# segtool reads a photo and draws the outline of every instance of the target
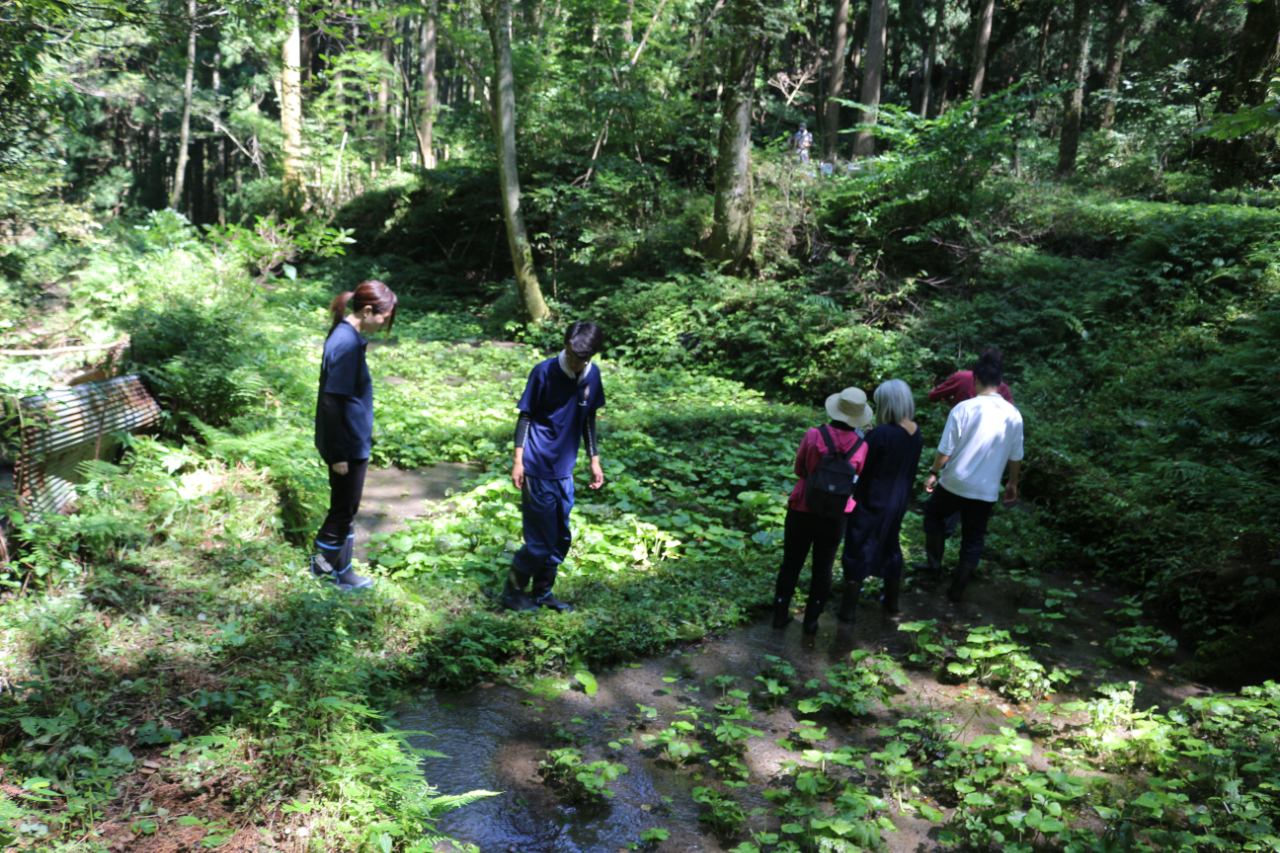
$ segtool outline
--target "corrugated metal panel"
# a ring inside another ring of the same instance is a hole
[[[27,397],[18,401],[22,423],[22,450],[15,469],[17,495],[26,508],[46,512],[60,512],[75,496],[74,485],[80,481],[76,468],[83,462],[110,455],[115,445],[114,433],[139,429],[158,423],[161,413],[159,406],[144,388],[138,376],[132,375]]]

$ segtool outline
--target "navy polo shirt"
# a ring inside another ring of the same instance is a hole
[[[583,424],[587,416],[606,405],[598,366],[592,366],[584,382],[566,374],[560,366],[557,357],[553,357],[535,366],[529,376],[524,393],[518,404],[519,411],[530,413],[530,420],[523,457],[525,472],[528,476],[546,479],[560,479],[572,476],[583,435]]]
[[[371,453],[373,418],[373,390],[365,353],[368,341],[350,324],[343,320],[332,330],[325,342],[321,367],[316,413],[315,444],[323,460],[329,465],[342,461],[367,459]]]

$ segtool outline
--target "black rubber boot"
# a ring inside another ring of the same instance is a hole
[[[896,578],[890,579],[886,578],[884,581],[884,594],[882,604],[885,613],[891,615],[897,615],[899,611],[899,597],[901,586],[901,578]]]
[[[570,613],[574,611],[574,607],[571,605],[558,599],[552,592],[548,592],[534,600],[534,604],[539,607],[547,608],[557,612],[566,613]]]
[[[372,588],[375,583],[374,579],[365,577],[358,575],[349,565],[346,570],[340,573],[336,577],[337,583],[339,590],[346,592],[357,590]]]
[[[960,563],[956,568],[951,585],[947,593],[948,599],[956,603],[961,601],[965,590],[977,567],[971,563]]]
[[[352,568],[352,560],[354,548],[354,525],[351,532],[336,552],[332,549],[318,547],[316,555],[312,558],[311,569],[313,576],[331,583],[341,592],[373,588],[375,580],[358,575]],[[344,565],[346,569],[338,569]]]
[[[519,612],[536,610],[538,606],[529,599],[524,590],[529,583],[530,577],[519,572],[512,567],[509,571],[503,591],[500,599],[503,606],[512,611]]]
[[[311,573],[314,578],[336,584],[338,583],[335,568],[336,558],[332,557],[323,549],[317,549],[317,553],[311,557],[310,564]]]
[[[573,612],[574,608],[570,605],[560,600],[551,592],[558,574],[558,569],[554,566],[535,575],[532,586],[530,596],[534,605],[538,607],[544,607],[553,611],[566,613]]]
[[[790,606],[791,602],[789,598],[780,598],[775,598],[773,609],[773,616],[772,627],[775,629],[785,629],[794,619],[790,611]]]
[[[935,574],[942,571],[942,564],[945,551],[946,533],[925,533],[925,541],[926,563],[913,563],[912,567],[917,570]]]
[[[826,599],[810,597],[807,602],[803,618],[802,630],[805,635],[811,635],[816,634],[819,628],[819,618],[826,605]]]
[[[836,612],[836,618],[841,622],[847,624],[854,624],[856,617],[856,607],[861,594],[863,579],[853,581],[846,581],[840,605]]]

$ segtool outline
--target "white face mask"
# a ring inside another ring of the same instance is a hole
[[[583,384],[589,375],[593,366],[592,362],[588,362],[580,373],[574,373],[570,368],[567,356],[567,350],[562,349],[557,357],[559,366],[566,376],[577,379],[578,384]]]

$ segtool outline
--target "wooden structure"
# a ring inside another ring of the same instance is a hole
[[[135,374],[26,397],[18,402],[22,445],[15,469],[17,499],[22,509],[46,512],[60,512],[75,498],[75,484],[82,481],[77,469],[83,462],[112,456],[117,443],[115,434],[157,425],[161,416],[160,407]]]

